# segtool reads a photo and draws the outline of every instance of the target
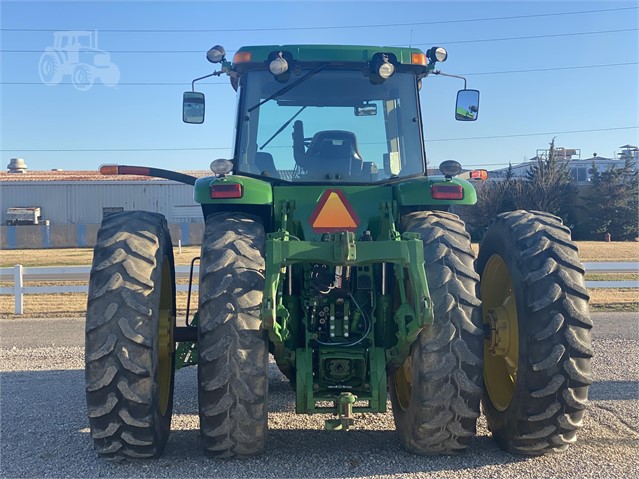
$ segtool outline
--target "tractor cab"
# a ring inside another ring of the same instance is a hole
[[[356,184],[383,183],[425,174],[425,158],[418,90],[424,77],[433,72],[436,61],[447,57],[443,48],[433,48],[426,53],[410,48],[312,46],[278,46],[244,47],[237,51],[232,63],[226,62],[219,49],[207,57],[222,64],[222,72],[226,71],[239,95],[239,107],[232,169],[234,173],[278,182]],[[204,97],[196,92],[186,92],[185,98],[184,122],[197,123],[203,121]],[[477,119],[478,91],[463,90],[464,103],[456,109],[470,113],[456,116],[464,120]]]

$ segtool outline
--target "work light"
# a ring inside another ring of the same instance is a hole
[[[278,57],[271,61],[269,65],[269,70],[273,75],[278,76],[284,73],[288,70],[288,62],[283,57],[281,51]]]
[[[225,54],[225,48],[220,45],[216,45],[210,49],[207,53],[207,60],[212,63],[218,63],[224,60]]]

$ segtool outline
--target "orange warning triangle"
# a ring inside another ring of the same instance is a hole
[[[359,219],[342,191],[337,189],[329,189],[324,192],[310,218],[309,222],[314,231],[320,233],[325,233],[343,231],[355,231],[359,223]]]

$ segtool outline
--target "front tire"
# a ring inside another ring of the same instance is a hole
[[[564,450],[576,440],[576,431],[582,427],[591,376],[591,323],[588,307],[589,296],[584,284],[584,270],[579,261],[577,248],[570,238],[570,232],[556,216],[540,212],[515,211],[499,215],[490,226],[480,246],[477,269],[481,276],[481,297],[483,304],[483,319],[487,334],[484,351],[484,375],[486,387],[483,399],[484,411],[495,441],[502,449],[515,454],[535,455]]]
[[[268,333],[261,327],[260,312],[264,287],[264,260],[265,234],[263,226],[252,218],[238,214],[222,213],[207,217],[201,256],[198,339],[199,355],[198,378],[200,429],[204,449],[207,454],[218,457],[249,456],[263,452],[267,434],[268,360]]]
[[[479,278],[473,267],[474,254],[463,222],[454,214],[439,212],[413,212],[403,219],[404,231],[419,233],[423,242],[426,275],[434,310],[434,324],[424,329],[412,347],[411,354],[402,367],[389,374],[390,393],[395,424],[404,448],[410,452],[423,455],[448,454],[467,448],[475,433],[482,387],[482,337],[480,303],[476,296],[476,287]]]
[[[72,75],[72,82],[75,88],[79,91],[87,91],[93,86],[94,80],[90,67],[86,64],[79,64],[75,66]]]
[[[160,455],[169,437],[173,401],[174,369],[175,285],[172,246],[166,221],[162,215],[140,211],[112,214],[104,219],[98,234],[90,276],[86,322],[85,359],[86,400],[92,440],[98,455],[105,458],[146,458]]]

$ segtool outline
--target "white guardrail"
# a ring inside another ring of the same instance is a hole
[[[15,315],[23,315],[23,296],[29,294],[88,293],[88,284],[81,285],[51,286],[24,286],[24,282],[88,282],[90,266],[40,267],[24,267],[20,264],[13,267],[0,268],[0,281],[7,282],[13,282],[13,287],[0,287],[0,295],[14,295],[15,303]],[[639,262],[588,262],[583,264],[587,273],[628,273],[639,272]],[[629,281],[586,281],[586,287],[590,289],[597,288],[639,288],[639,280],[631,280]],[[188,278],[190,273],[190,266],[176,266],[176,279]],[[188,291],[188,285],[176,285],[177,291]],[[199,268],[195,265],[193,277],[198,278]],[[192,290],[197,291],[199,286],[193,283]]]

